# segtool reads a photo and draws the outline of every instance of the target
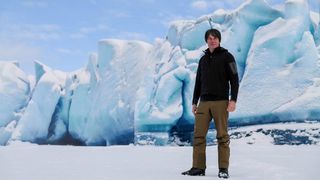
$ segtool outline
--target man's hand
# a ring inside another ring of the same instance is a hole
[[[192,107],[192,112],[195,116],[196,115],[197,107],[197,105],[193,104]]]
[[[236,107],[236,102],[232,100],[230,100],[228,104],[227,111],[230,112],[231,112],[235,111]]]

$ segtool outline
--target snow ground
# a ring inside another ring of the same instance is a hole
[[[72,180],[70,179],[82,180],[161,180],[165,179],[170,180],[202,180],[217,179],[217,150],[216,146],[209,146],[207,149],[207,169],[205,177],[192,177],[179,175],[183,171],[189,169],[191,165],[192,147],[164,146],[136,146],[132,145],[126,146],[93,147],[60,146],[46,145],[38,145],[26,143],[14,143],[8,146],[0,146],[0,180]],[[319,179],[320,175],[319,167],[320,157],[320,145],[302,145],[298,146],[280,145],[274,145],[270,143],[262,143],[248,144],[241,140],[235,139],[231,143],[230,179],[239,180],[249,180],[266,179],[280,180],[284,179],[299,180],[304,179],[308,180]]]

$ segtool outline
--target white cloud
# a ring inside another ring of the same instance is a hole
[[[70,54],[74,52],[75,51],[73,51],[69,49],[62,48],[58,48],[57,51],[57,52],[66,54]]]
[[[61,39],[61,26],[54,24],[14,24],[10,21],[6,21],[2,25],[0,29],[0,60],[11,60],[18,61],[22,69],[28,73],[32,73],[34,66],[34,60],[39,60],[44,59],[44,52],[43,48],[34,44],[39,44],[43,41],[49,41]]]
[[[3,40],[0,44],[0,59],[3,60],[20,60],[24,61],[30,59],[34,60],[40,57],[41,53],[41,52],[40,48],[33,46],[29,44],[16,42],[6,43],[4,43]]]
[[[0,39],[0,60],[7,61],[15,61],[19,62],[20,66],[24,71],[31,74],[34,66],[34,60],[38,60],[42,58],[43,54],[41,48],[22,42],[9,42],[6,40]]]
[[[145,3],[155,3],[155,0],[140,0],[140,2]]]
[[[86,34],[94,32],[96,32],[98,28],[92,27],[82,27],[81,29],[80,27],[80,32]]]
[[[144,34],[135,32],[119,32],[119,34],[116,38],[128,40],[135,40],[148,41],[148,37]]]
[[[70,38],[75,39],[79,39],[86,38],[89,34],[104,31],[108,31],[113,29],[106,26],[107,25],[100,24],[99,25],[90,27],[81,27],[78,32],[72,33],[70,34]]]
[[[90,0],[89,2],[94,5],[97,5],[98,4],[96,0]]]
[[[42,1],[34,1],[28,0],[30,1],[25,1],[21,2],[21,5],[25,7],[32,8],[43,8],[48,6],[48,4],[46,2]]]
[[[49,33],[39,32],[39,33],[27,31],[25,32],[24,32],[20,34],[21,38],[25,38],[35,40],[50,40],[59,39],[60,37],[61,36],[57,33]]]
[[[194,20],[198,17],[186,16],[179,16],[174,14],[170,14],[172,15],[169,15],[161,21],[161,23],[165,28],[169,28],[172,23],[172,22],[180,20]]]
[[[110,29],[105,25],[101,24],[100,24],[96,26],[84,27],[80,28],[80,32],[83,33],[88,34],[86,33],[91,33],[99,31],[105,31]]]
[[[111,28],[103,24],[99,24],[97,27],[97,29],[102,31],[111,30]]]
[[[107,13],[108,15],[113,17],[114,18],[128,18],[132,17],[128,12],[113,10],[108,9]]]
[[[78,32],[79,33],[74,33],[70,34],[70,38],[75,39],[80,39],[85,38],[88,36],[86,34]]]
[[[5,37],[8,39],[16,39],[41,40],[54,40],[59,39],[61,38],[60,29],[61,29],[59,25],[53,24],[21,24],[19,25],[9,25],[4,27],[3,26],[1,31],[0,32],[0,37]]]
[[[195,8],[193,9],[203,10],[207,10],[209,4],[207,4],[209,3],[203,0],[198,0],[196,1],[195,1],[191,3],[191,7]]]

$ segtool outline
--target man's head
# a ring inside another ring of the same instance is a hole
[[[206,31],[205,36],[205,40],[208,45],[209,49],[211,49],[211,50],[216,48],[220,46],[221,38],[221,33],[216,29],[210,29]]]

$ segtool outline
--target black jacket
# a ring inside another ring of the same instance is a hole
[[[204,51],[205,53],[201,58],[198,66],[195,85],[193,99],[192,103],[197,104],[200,96],[202,102],[204,101],[229,100],[229,82],[231,86],[231,100],[236,101],[238,92],[239,85],[239,81],[236,63],[234,58],[230,52],[222,47],[217,47],[212,54],[208,49]]]

